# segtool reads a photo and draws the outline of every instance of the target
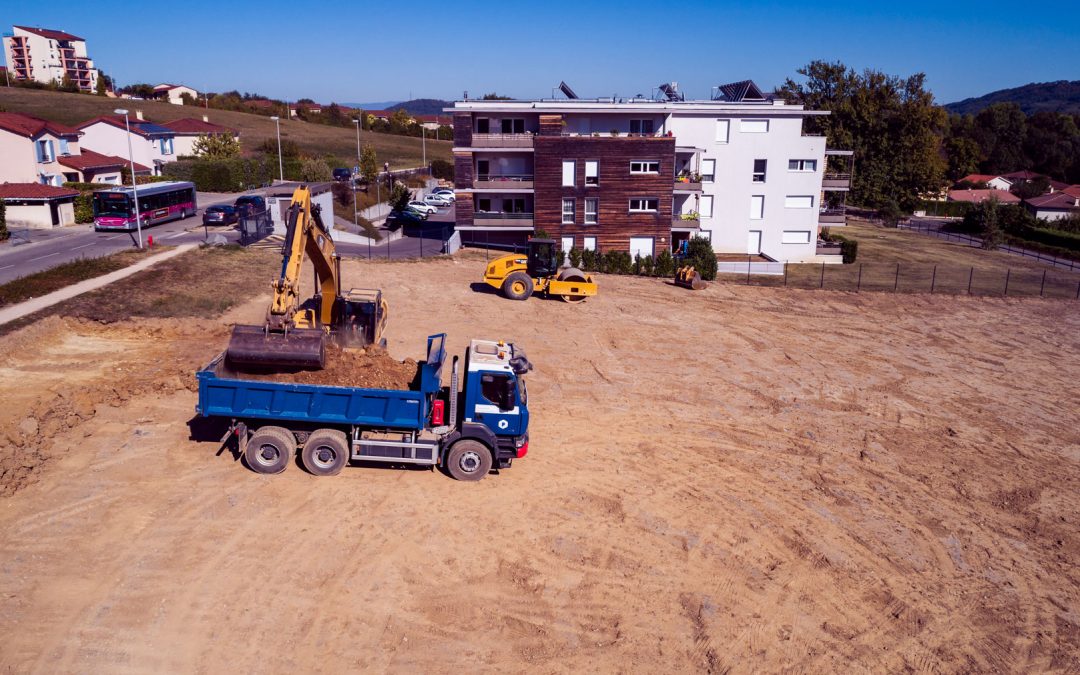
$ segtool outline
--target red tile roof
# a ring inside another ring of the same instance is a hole
[[[1002,177],[1013,181],[1020,180],[1026,180],[1024,181],[1032,180],[1036,178],[1043,178],[1046,176],[1027,170],[1019,171],[1003,174]]]
[[[149,138],[154,137],[159,137],[171,135],[172,130],[155,123],[144,120],[139,120],[134,118],[129,120],[130,131],[138,135]],[[125,120],[122,115],[115,115],[113,116],[100,116],[79,124],[77,128],[81,130],[87,127],[100,122],[122,129],[126,127]]]
[[[105,155],[88,149],[82,149],[80,155],[73,155],[59,158],[58,162],[63,165],[76,170],[83,171],[129,166],[129,161],[121,157]],[[151,172],[151,168],[135,163],[135,173]]]
[[[1062,193],[1068,194],[1075,197],[1080,197],[1080,184],[1072,185],[1061,190]]]
[[[1020,198],[1010,192],[1004,190],[990,189],[971,189],[967,190],[950,190],[948,193],[948,200],[952,201],[978,203],[994,197],[1001,203],[1015,204],[1021,202]]]
[[[1080,197],[1062,192],[1052,193],[1026,199],[1026,203],[1030,206],[1042,209],[1069,210],[1080,208]]]
[[[59,136],[79,136],[81,132],[77,129],[20,113],[0,112],[0,129],[29,138],[33,138],[47,131]]]
[[[25,199],[46,200],[76,196],[80,193],[76,190],[35,183],[1,183],[0,188],[0,199]]]
[[[959,182],[980,183],[987,183],[991,180],[998,177],[997,175],[977,174],[971,174],[962,178]]]
[[[233,129],[198,119],[192,118],[183,118],[168,122],[164,122],[160,125],[170,129],[180,135],[223,134],[228,134],[237,135],[237,132]]]
[[[42,37],[55,40],[68,41],[72,40],[77,41],[84,41],[84,39],[66,32],[57,30],[37,28],[22,26],[13,26],[15,28],[36,34]]]

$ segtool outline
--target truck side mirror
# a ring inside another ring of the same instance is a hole
[[[512,379],[508,377],[502,380],[503,389],[499,404],[499,410],[506,411],[512,410],[515,406],[516,382]]]

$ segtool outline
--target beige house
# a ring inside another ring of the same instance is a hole
[[[199,94],[197,91],[190,87],[183,85],[166,84],[160,84],[154,87],[154,98],[165,101],[175,105],[183,105],[183,95],[186,94],[193,99],[197,99]]]
[[[80,132],[76,129],[19,113],[0,113],[0,182],[32,182],[59,186],[68,179],[65,175],[66,169],[60,160],[80,153],[79,141]]]
[[[183,118],[169,122],[165,122],[160,125],[174,131],[174,146],[176,157],[194,155],[194,145],[196,140],[203,135],[211,136],[228,135],[238,140],[240,135],[236,130],[216,124],[210,123],[207,115],[203,115],[201,120],[193,118]]]
[[[9,228],[49,228],[75,224],[74,199],[79,194],[76,190],[37,183],[0,183],[0,198],[6,207],[6,223]]]
[[[123,116],[101,116],[80,124],[77,128],[82,132],[82,145],[104,155],[128,157],[129,141],[128,125],[130,125],[130,146],[131,154],[136,162],[150,168],[154,175],[160,175],[162,166],[168,162],[175,161],[177,155],[174,144],[175,132],[169,128],[143,120],[141,111],[136,111],[135,117],[126,122]]]

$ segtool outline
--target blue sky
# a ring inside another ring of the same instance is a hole
[[[307,97],[322,102],[403,100],[412,97],[456,99],[466,90],[474,97],[492,91],[517,97],[551,96],[551,88],[564,79],[582,96],[649,94],[658,83],[676,80],[689,97],[706,97],[713,85],[750,78],[769,90],[813,59],[839,60],[856,69],[875,68],[896,76],[924,72],[937,100],[944,103],[1030,82],[1080,78],[1080,30],[1045,7],[1030,10],[1014,3],[819,3],[779,1],[761,3],[600,1],[484,2],[346,2],[320,3],[189,1],[158,6],[152,2],[79,3],[0,0],[0,19],[6,32],[14,24],[62,29],[87,38],[91,58],[120,84],[169,81],[215,91],[234,89],[289,99]]]

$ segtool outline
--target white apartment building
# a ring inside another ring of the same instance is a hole
[[[136,117],[130,119],[130,132],[131,154],[135,162],[151,168],[153,175],[161,175],[161,168],[165,163],[175,161],[177,157],[175,149],[175,132],[169,128],[139,119],[142,113],[136,113]],[[81,140],[83,147],[105,155],[128,157],[128,134],[123,116],[102,116],[80,124],[77,128],[83,134]]]
[[[803,134],[804,119],[827,114],[764,95],[750,80],[721,86],[713,100],[686,101],[670,86],[659,99],[554,99],[531,101],[460,101],[454,104],[454,142],[458,227],[466,240],[506,241],[541,229],[561,239],[564,247],[620,249],[644,255],[656,254],[663,245],[675,248],[689,236],[707,237],[717,253],[758,254],[775,261],[814,262],[820,226],[844,226],[844,193],[849,189],[851,152],[828,150],[825,137]]]
[[[3,35],[4,50],[10,77],[17,80],[32,80],[44,83],[61,83],[66,75],[81,90],[87,92],[95,91],[99,74],[88,54],[85,39],[63,31],[14,25],[12,31]]]

